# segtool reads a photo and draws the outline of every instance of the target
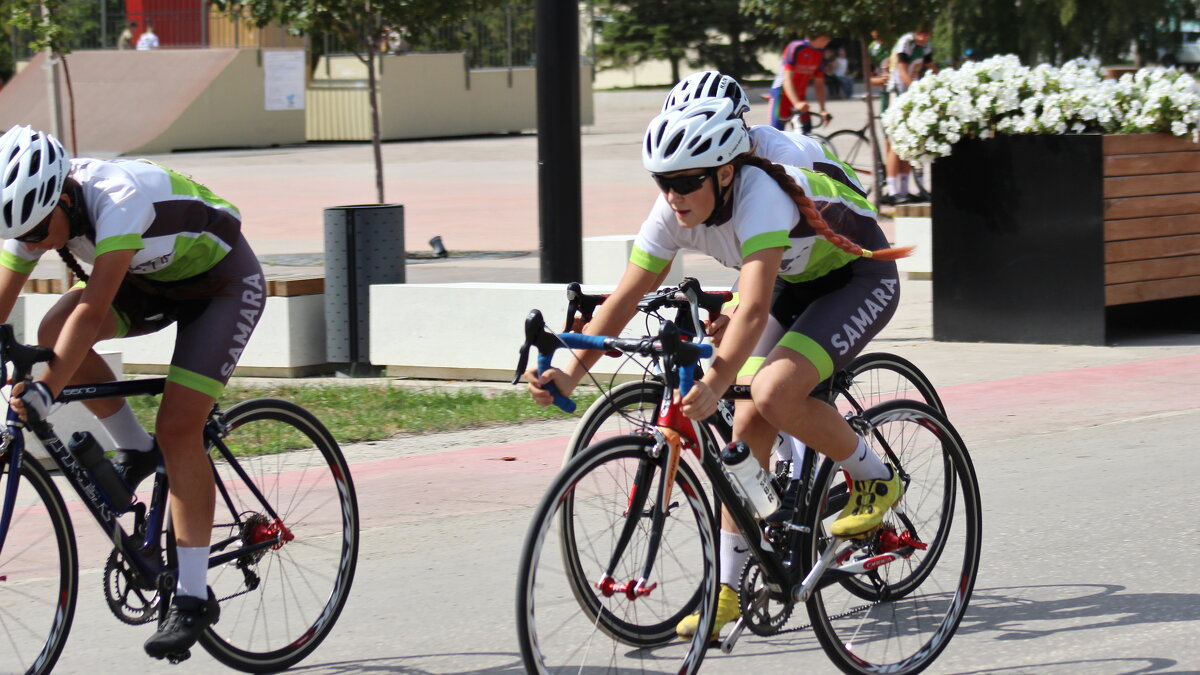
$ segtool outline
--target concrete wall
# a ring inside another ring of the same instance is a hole
[[[149,154],[182,149],[218,147],[256,147],[304,142],[304,110],[268,111],[264,109],[264,77],[257,50],[230,49],[164,49],[151,51],[81,50],[67,56],[73,82],[79,155]],[[44,54],[40,53],[0,91],[0,129],[19,123],[47,130],[51,128]],[[64,128],[70,128],[65,84],[62,90]]]
[[[536,128],[536,70],[529,68],[467,70],[464,53],[384,55],[379,70],[381,133],[384,140],[514,132]],[[315,70],[313,83],[307,93],[308,109],[307,140],[332,141],[370,140],[369,106],[365,65],[353,56],[336,56],[322,59]],[[588,125],[595,123],[590,68],[583,66],[580,75],[581,124]]]

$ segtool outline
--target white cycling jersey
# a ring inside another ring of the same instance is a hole
[[[93,232],[71,238],[66,246],[76,258],[90,264],[102,253],[117,250],[136,250],[128,271],[154,281],[169,282],[191,278],[209,270],[222,260],[240,238],[241,219],[237,209],[202,185],[176,172],[143,160],[105,160],[78,158],[71,161],[70,177],[79,183]],[[45,251],[35,249],[15,239],[5,240],[0,257],[0,264],[19,273],[30,273]]]
[[[745,258],[760,250],[779,247],[785,248],[778,276],[788,281],[798,282],[816,279],[859,258],[829,243],[811,228],[792,199],[768,174],[754,166],[742,166],[731,185],[732,210],[729,220],[714,226],[680,227],[671,206],[661,193],[640,229],[631,254],[631,262],[651,272],[660,273],[682,249],[699,251],[709,255],[726,267],[740,269]],[[874,241],[878,227],[874,206],[850,187],[821,173],[785,165],[786,170],[810,198],[830,228],[853,241]]]
[[[853,169],[838,160],[835,154],[823,143],[815,138],[801,133],[778,130],[769,125],[757,125],[749,127],[752,153],[772,162],[786,166],[794,166],[823,173],[854,188],[860,194],[865,195],[865,191]]]

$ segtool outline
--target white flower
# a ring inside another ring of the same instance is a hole
[[[1178,71],[1159,68],[1145,68],[1116,80],[1105,79],[1098,60],[1075,59],[1058,68],[1043,63],[1033,68],[1022,66],[1015,55],[1003,55],[926,76],[895,100],[882,119],[898,155],[906,159],[949,154],[952,145],[964,138],[990,138],[997,134],[1034,133],[1123,133],[1168,131],[1175,135],[1200,139],[1200,93],[1190,77]]]

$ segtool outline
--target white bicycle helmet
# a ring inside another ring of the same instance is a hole
[[[59,141],[49,134],[33,130],[28,126],[15,125],[0,137],[0,156],[3,160],[3,183],[0,189],[0,238],[15,238],[23,235],[38,225],[56,206],[63,190],[63,185],[70,169],[69,156]]]
[[[708,70],[691,74],[676,84],[668,95],[663,105],[662,112],[697,99],[726,97],[733,101],[735,114],[740,116],[750,111],[749,99],[743,89],[734,78],[714,70]]]
[[[712,168],[726,164],[739,155],[750,150],[749,135],[741,118],[736,114],[734,102],[727,98],[703,98],[678,106],[660,114],[651,121],[645,134],[643,146],[643,165],[652,173],[665,173],[698,168]]]

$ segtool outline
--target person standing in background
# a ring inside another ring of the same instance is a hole
[[[145,32],[142,33],[138,40],[136,50],[150,50],[157,49],[160,45],[159,38],[154,32],[153,26],[147,25]]]
[[[134,42],[133,35],[137,25],[136,21],[130,20],[117,39],[117,49],[122,50],[134,49]]]

